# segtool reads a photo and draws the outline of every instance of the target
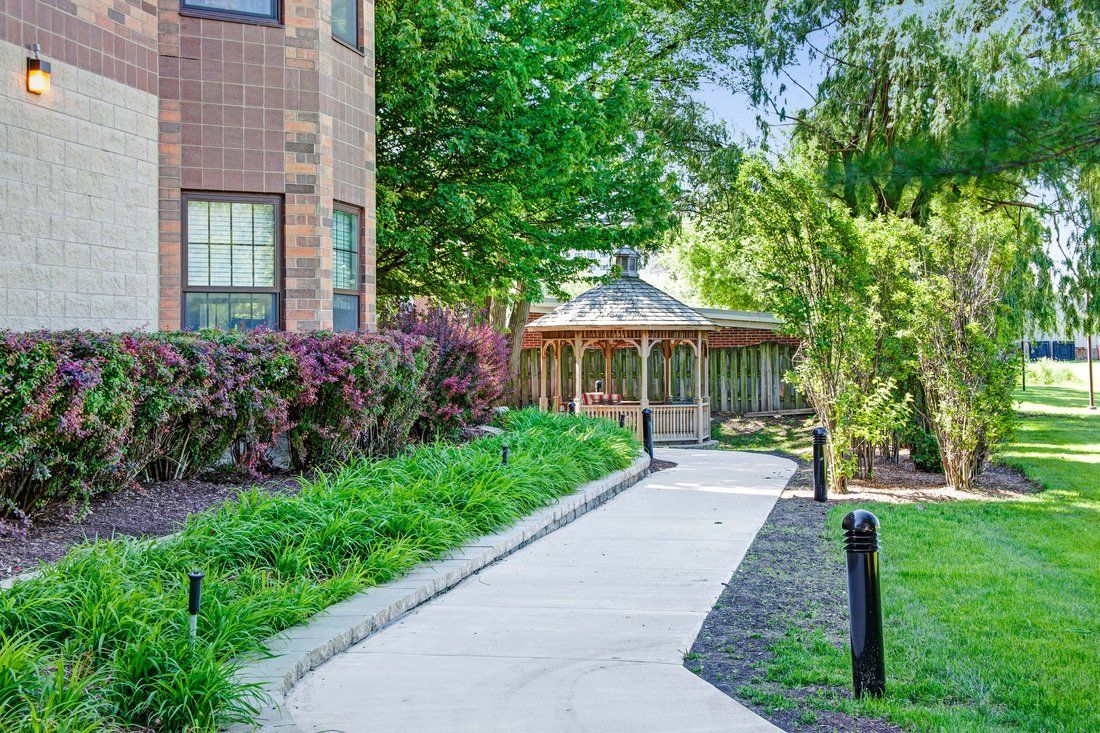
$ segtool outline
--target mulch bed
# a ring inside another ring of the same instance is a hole
[[[686,667],[784,730],[799,733],[900,733],[904,729],[883,720],[818,709],[809,698],[851,698],[850,687],[790,688],[764,678],[766,662],[775,655],[769,649],[784,636],[796,619],[799,627],[822,630],[829,641],[846,649],[848,642],[846,571],[843,560],[827,539],[824,522],[832,504],[812,501],[812,470],[808,462],[786,454],[776,454],[797,461],[799,465],[747,553],[709,615],[684,662]],[[874,481],[851,481],[845,501],[930,502],[934,501],[1026,499],[1039,488],[1015,470],[993,464],[985,469],[974,492],[955,492],[946,488],[942,475],[917,471],[905,455],[899,465],[876,461]]]
[[[89,540],[119,536],[162,536],[178,531],[189,514],[205,510],[236,496],[241,491],[256,485],[255,481],[210,482],[197,480],[172,480],[92,498],[80,521],[72,521],[71,507],[59,506],[36,517],[25,537],[0,536],[0,578],[30,571],[40,563],[59,559],[73,546]],[[297,477],[286,475],[259,482],[260,487],[270,491],[293,492],[299,487]]]
[[[807,699],[811,694],[851,696],[850,689],[791,689],[763,679],[764,663],[774,655],[769,648],[784,636],[793,618],[807,628],[823,629],[830,640],[846,644],[847,634],[846,574],[843,564],[828,545],[824,531],[829,506],[795,494],[794,489],[812,492],[812,472],[807,462],[801,461],[796,472],[709,615],[684,662],[689,669],[786,731],[821,733],[847,732],[900,733],[901,729],[882,720],[852,716],[838,712],[817,710]],[[761,698],[776,700],[784,698],[784,704],[759,704]],[[749,688],[756,693],[751,700],[746,694]]]
[[[656,459],[652,459],[650,463],[650,472],[654,473],[676,467],[678,464],[674,462]]]

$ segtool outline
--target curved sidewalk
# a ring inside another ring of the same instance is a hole
[[[662,450],[656,456],[679,463],[676,468],[654,474],[600,508],[464,581],[461,585],[342,653],[302,679],[288,696],[285,705],[303,731],[355,733],[391,731],[566,731],[631,732],[778,731],[775,727],[686,670],[681,660],[796,466],[790,461],[769,455],[700,450]]]

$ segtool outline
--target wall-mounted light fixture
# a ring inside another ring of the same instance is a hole
[[[49,90],[50,86],[51,67],[50,63],[39,58],[40,46],[37,42],[33,48],[34,58],[27,58],[26,88],[28,92],[39,95]]]

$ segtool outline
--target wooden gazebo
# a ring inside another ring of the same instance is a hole
[[[539,405],[541,409],[564,410],[571,401],[579,413],[616,419],[624,415],[627,425],[640,434],[642,409],[653,409],[655,442],[704,443],[710,436],[709,368],[706,334],[718,327],[713,321],[638,277],[638,252],[626,246],[614,254],[622,275],[617,280],[595,287],[533,322],[527,328],[540,334]],[[585,353],[594,349],[602,354],[602,374],[585,368]],[[562,371],[567,361],[572,361],[573,377]],[[650,373],[651,363],[664,373],[656,375]]]

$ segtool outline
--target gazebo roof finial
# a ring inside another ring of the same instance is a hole
[[[620,276],[624,277],[639,278],[639,260],[640,256],[637,250],[628,245],[624,245],[615,250],[614,255],[615,264],[620,267]]]

